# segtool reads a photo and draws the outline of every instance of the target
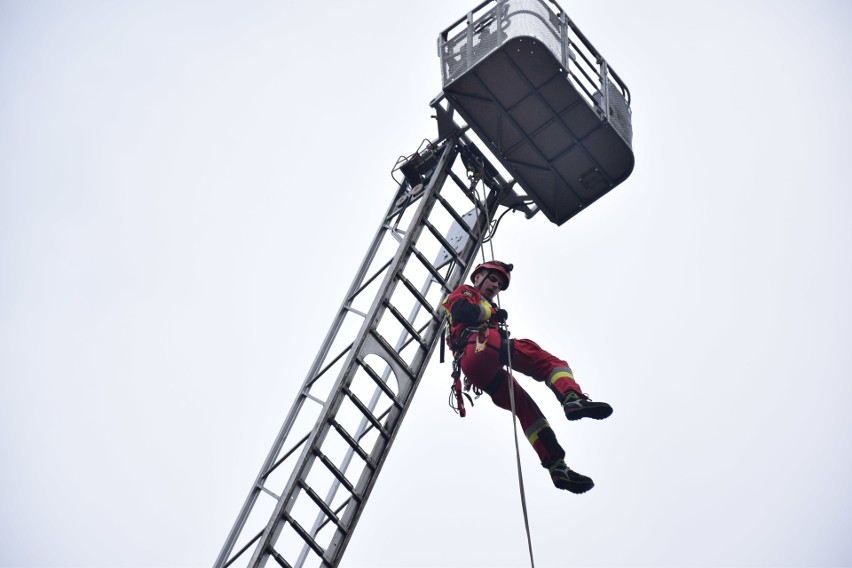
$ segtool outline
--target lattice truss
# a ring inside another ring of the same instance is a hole
[[[282,566],[337,566],[436,345],[441,339],[444,317],[440,302],[466,277],[500,202],[510,192],[506,183],[466,137],[457,133],[439,142],[426,142],[417,153],[398,163],[397,176],[403,178],[298,395],[248,497],[216,565],[264,565],[270,557]]]

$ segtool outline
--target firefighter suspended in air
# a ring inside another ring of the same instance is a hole
[[[509,387],[510,378],[505,366],[546,384],[558,399],[568,420],[577,420],[582,418],[605,419],[614,411],[608,403],[591,401],[581,390],[567,362],[551,354],[529,339],[509,339],[504,327],[508,313],[494,303],[495,296],[509,287],[513,265],[497,261],[490,261],[477,266],[471,274],[472,285],[460,285],[443,303],[449,319],[450,332],[448,343],[454,354],[454,374],[459,405],[463,408],[459,377],[462,372],[467,384],[488,394],[498,407],[511,410]],[[512,378],[516,414],[527,438],[540,459],[542,466],[548,470],[555,487],[577,493],[584,493],[594,486],[593,480],[570,469],[564,461],[565,454],[546,418],[530,395]]]

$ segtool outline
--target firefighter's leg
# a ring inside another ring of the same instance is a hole
[[[572,421],[583,418],[604,419],[610,416],[614,410],[608,403],[592,401],[585,395],[576,381],[567,362],[546,351],[533,341],[525,339],[514,340],[514,346],[512,352],[512,362],[513,368],[538,380],[546,383],[559,401],[567,418]]]
[[[500,361],[499,340],[496,333],[488,337],[489,345],[478,353],[473,342],[466,346],[465,352],[461,360],[462,371],[470,382],[487,393],[498,407],[511,411],[511,403],[508,390],[509,378]],[[551,463],[564,458],[564,453],[546,419],[535,402],[521,386],[513,380],[516,415],[529,441],[543,463]]]
[[[488,393],[495,405],[501,408],[511,411],[512,406],[508,384],[510,380],[513,386],[515,413],[528,440],[537,454],[541,462],[545,467],[564,458],[565,452],[558,442],[554,432],[538,406],[530,396],[514,379],[510,379],[505,370],[500,369],[494,378],[480,387],[484,392]]]
[[[573,373],[568,363],[543,349],[536,342],[526,339],[518,339],[513,341],[512,362],[512,367],[516,370],[531,377],[540,382],[544,382],[554,393],[561,403],[570,392],[582,393],[581,388],[574,378]]]
[[[542,466],[548,470],[553,484],[558,488],[577,493],[584,493],[594,486],[593,480],[570,469],[564,462],[565,452],[558,442],[554,432],[534,401],[518,383],[512,379],[513,390],[516,414],[530,443],[540,459]],[[488,384],[483,387],[484,392],[488,392],[495,404],[502,408],[511,409],[508,384],[509,380],[508,373],[501,369],[497,376]]]

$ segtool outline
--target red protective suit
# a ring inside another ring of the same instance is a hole
[[[449,346],[457,356],[461,354],[461,369],[469,382],[490,395],[494,403],[500,408],[511,409],[508,386],[510,379],[501,362],[500,351],[503,343],[498,326],[498,308],[489,302],[475,286],[461,285],[442,304],[448,315],[450,327]],[[542,349],[537,343],[527,339],[513,339],[508,342],[511,346],[511,368],[547,385],[561,402],[570,391],[582,393],[567,362]],[[513,384],[516,414],[529,440],[544,466],[564,458],[564,452],[548,422],[535,402],[514,379]]]

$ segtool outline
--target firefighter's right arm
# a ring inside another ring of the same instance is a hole
[[[474,326],[490,319],[494,311],[491,305],[486,301],[481,299],[470,288],[466,288],[453,295],[457,296],[452,303],[450,311],[454,323],[461,323],[467,326]]]

